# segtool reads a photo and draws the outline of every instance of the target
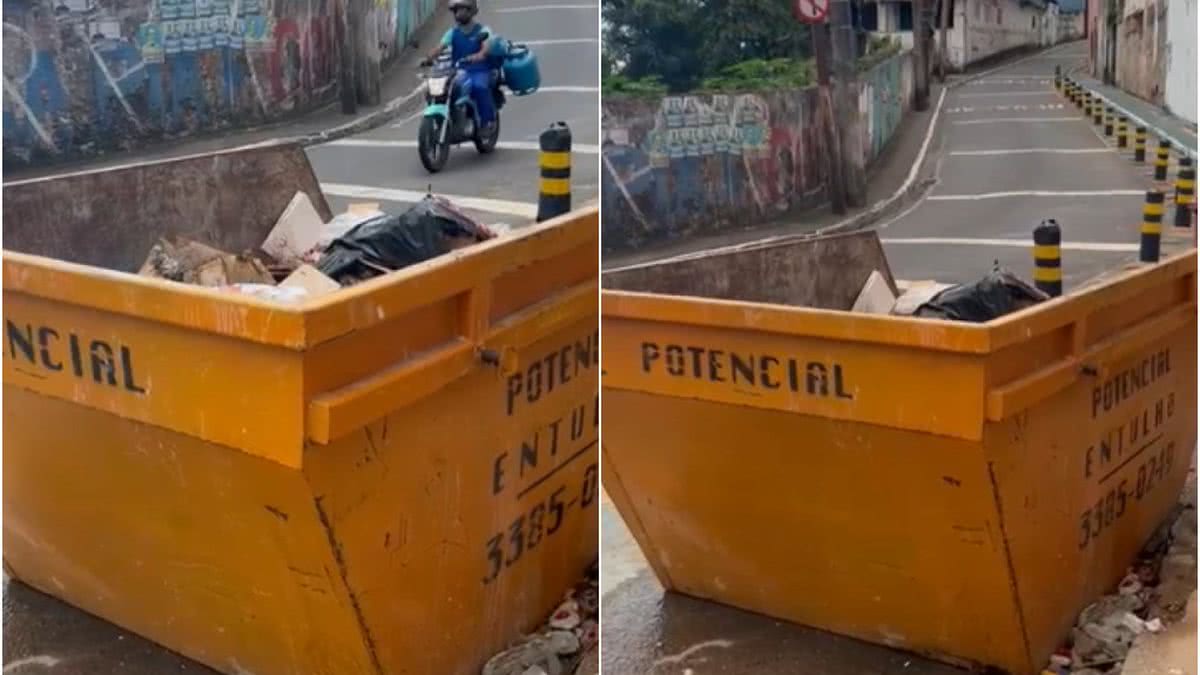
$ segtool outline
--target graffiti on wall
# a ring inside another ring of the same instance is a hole
[[[826,199],[827,156],[819,125],[816,88],[800,90],[722,95],[692,95],[650,100],[605,98],[602,113],[603,142],[602,157],[603,242],[607,249],[632,249],[656,240],[748,227],[815,207]],[[879,156],[911,107],[912,60],[906,52],[880,64],[860,78],[864,160],[870,162]]]
[[[911,102],[913,82],[912,59],[906,55],[879,63],[860,78],[860,111],[864,125],[864,161],[869,163],[878,157],[895,133],[903,119],[905,112],[911,108]]]
[[[602,124],[604,129],[602,196],[604,201],[606,246],[628,247],[650,239],[672,238],[700,231],[745,226],[817,203],[824,193],[824,167],[817,161],[822,155],[814,114],[816,99],[814,90],[753,94],[678,96],[649,101],[631,100],[605,101]]]
[[[5,163],[27,164],[62,157],[128,148],[144,141],[249,125],[315,107],[332,99],[336,92],[341,3],[336,0],[5,0],[3,31],[3,106]],[[430,14],[429,0],[382,0],[397,17],[400,5],[418,5],[404,26],[413,26]],[[389,43],[404,45],[406,38],[392,37]],[[387,27],[398,31],[401,25],[393,18]]]

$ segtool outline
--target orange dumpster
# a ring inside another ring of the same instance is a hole
[[[596,555],[598,390],[597,212],[587,209],[290,307],[131,274],[158,235],[184,232],[232,252],[258,246],[298,188],[309,193],[319,212],[329,213],[301,149],[274,146],[4,186],[4,557],[15,578],[225,673],[336,675],[367,673],[475,674],[491,655],[543,620]]]
[[[604,423],[602,457],[604,486],[663,585],[671,590],[950,661],[999,667],[1020,675],[1040,672],[1085,605],[1116,586],[1140,548],[1177,502],[1196,440],[1196,251],[981,325],[846,311],[871,270],[887,270],[873,233],[683,259],[604,274],[602,301]],[[835,275],[821,260],[839,260]]]

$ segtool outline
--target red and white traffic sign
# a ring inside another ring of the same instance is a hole
[[[828,13],[830,0],[793,0],[793,12],[797,20],[802,22],[811,24],[820,23],[826,20]]]

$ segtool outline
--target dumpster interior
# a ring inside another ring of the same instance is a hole
[[[443,198],[430,195],[401,215],[385,214],[376,203],[355,204],[334,218],[303,151],[298,145],[281,144],[6,184],[4,189],[5,249],[14,251],[284,302],[304,301],[496,236]]]
[[[871,230],[825,237],[817,237],[705,256],[634,267],[603,274],[602,286],[607,289],[699,297],[845,311],[851,311],[873,272],[877,271],[893,296],[899,293],[878,236]]]

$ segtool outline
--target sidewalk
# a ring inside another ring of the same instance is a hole
[[[287,140],[298,142],[305,146],[328,142],[376,128],[414,111],[423,103],[419,97],[417,69],[419,61],[440,34],[450,26],[451,18],[447,13],[436,13],[412,38],[409,45],[383,73],[380,105],[359,106],[356,115],[343,114],[337,101],[307,114],[261,126],[235,129],[220,133],[159,142],[132,150],[61,162],[38,167],[5,169],[2,181],[24,180],[64,173],[94,170],[127,164],[166,160],[190,155],[205,154],[244,146]]]
[[[1100,96],[1118,109],[1118,114],[1124,114],[1130,118],[1132,124],[1147,126],[1151,135],[1166,138],[1179,148],[1186,148],[1190,157],[1197,157],[1197,129],[1195,125],[1168,112],[1161,107],[1132,95],[1116,87],[1105,84],[1098,80],[1079,72],[1072,71],[1068,73],[1073,80],[1083,87]]]

